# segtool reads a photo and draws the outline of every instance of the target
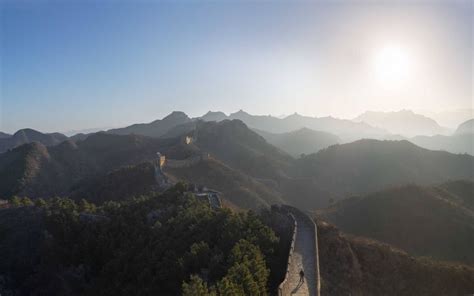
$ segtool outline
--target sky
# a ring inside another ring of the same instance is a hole
[[[449,1],[383,1],[226,1],[66,1],[20,1],[0,0],[0,131],[11,132],[28,127],[47,132],[75,130],[100,127],[117,127],[139,122],[148,122],[163,117],[174,110],[184,111],[190,116],[201,116],[209,110],[231,113],[242,109],[253,114],[291,114],[295,112],[306,115],[352,118],[367,110],[388,111],[407,109],[439,112],[473,107],[474,64],[473,31],[474,0]]]

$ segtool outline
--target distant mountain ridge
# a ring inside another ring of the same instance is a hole
[[[11,135],[4,134],[0,139],[0,153],[27,143],[37,142],[47,146],[50,146],[58,144],[68,139],[65,135],[58,133],[42,133],[38,131],[31,129],[22,129]]]
[[[421,135],[429,135],[446,134],[448,133],[448,129],[442,127],[434,120],[423,115],[414,113],[413,111],[407,110],[403,110],[395,112],[385,112],[367,111],[352,120],[356,122],[364,122],[373,126],[385,129],[393,134],[398,134],[409,137]]]
[[[192,120],[183,112],[179,111],[175,111],[160,120],[156,120],[150,123],[134,124],[128,127],[112,129],[107,131],[107,133],[121,135],[134,134],[147,136],[152,137],[159,137],[164,135],[171,129],[176,126],[190,122]]]
[[[251,128],[272,133],[286,133],[291,132],[305,128],[323,132],[331,133],[336,135],[346,142],[362,138],[383,138],[387,133],[384,129],[376,128],[364,123],[356,123],[350,120],[339,119],[331,117],[320,117],[322,118],[303,116],[295,113],[295,114],[282,118],[268,116],[252,115],[241,110],[227,116],[224,112],[216,112],[210,111],[200,117],[190,118],[184,113],[179,111],[175,111],[161,120],[156,120],[150,123],[136,124],[122,128],[107,130],[108,133],[124,135],[125,134],[137,134],[154,137],[168,137],[175,136],[180,132],[185,132],[195,128],[195,122],[200,120],[205,121],[214,121],[219,122],[227,119],[232,120],[237,119],[243,122]]]
[[[432,150],[442,150],[447,151],[453,153],[466,153],[474,156],[474,118],[459,125],[455,132],[451,135],[420,136],[416,136],[408,140],[419,146],[425,148]]]
[[[467,121],[466,121],[459,125],[455,132],[456,135],[469,134],[474,134],[474,118]]]
[[[265,131],[272,133],[285,133],[290,132],[304,128],[335,134],[343,140],[347,142],[362,138],[381,138],[388,133],[382,129],[373,127],[365,123],[356,123],[352,121],[343,119],[339,119],[331,117],[315,117],[303,116],[296,113],[282,118],[274,117],[270,115],[266,116],[258,115],[252,115],[240,109],[239,111],[231,114],[226,118],[231,119],[239,119],[252,128]],[[222,113],[217,117],[222,119]]]
[[[208,153],[214,158],[233,170],[266,186],[271,190],[261,190],[277,192],[282,199],[293,205],[304,208],[318,208],[327,206],[331,199],[338,200],[350,194],[360,194],[382,189],[386,187],[413,182],[423,185],[438,183],[452,179],[473,179],[474,156],[456,155],[445,152],[426,150],[406,141],[361,140],[347,144],[335,144],[318,152],[296,159],[280,149],[269,143],[240,120],[226,120],[218,122],[207,122],[199,120],[189,122],[177,127],[179,136],[155,138],[135,134],[125,135],[116,135],[108,133],[93,133],[83,140],[67,140],[58,145],[47,147],[37,143],[24,145],[0,155],[0,196],[10,196],[14,194],[23,194],[33,197],[70,194],[74,186],[82,186],[81,182],[87,179],[93,180],[123,166],[135,165],[155,159],[158,151],[173,159],[181,159],[197,153]],[[210,165],[216,172],[234,174],[231,170],[222,169],[215,165]],[[192,141],[188,146],[184,142],[184,136],[189,136]],[[193,125],[191,129],[180,129],[189,124]],[[118,180],[118,174],[107,180]],[[303,133],[312,132],[304,129]],[[189,180],[193,176],[186,175]],[[133,171],[123,171],[132,174]]]
[[[446,152],[428,150],[417,146],[407,141],[360,140],[348,144],[334,145],[315,154],[309,155],[297,160],[297,168],[296,173],[303,177],[312,177],[319,183],[321,187],[331,192],[342,194],[348,194],[365,193],[378,190],[388,186],[394,186],[398,184],[415,183],[425,185],[442,182],[451,179],[463,179],[474,180],[474,157],[469,155],[457,155]]]
[[[302,154],[309,154],[314,153],[320,150],[341,142],[341,139],[335,135],[325,132],[316,131],[306,128],[301,128],[301,129],[286,133],[276,134],[254,129],[254,131],[263,137],[271,144],[290,154],[294,157],[298,157]]]
[[[48,147],[37,142],[25,144],[0,155],[0,196],[7,197],[14,195],[28,196],[34,198],[41,197],[70,195],[74,186],[87,179],[94,179],[122,166],[133,165],[156,158],[156,151],[166,152],[175,145],[175,140],[171,141],[149,138],[143,136],[133,135],[122,136],[99,133],[89,136],[86,140],[75,143],[71,141],[65,141],[58,145]]]
[[[0,139],[8,138],[12,136],[11,135],[6,133],[0,132]]]

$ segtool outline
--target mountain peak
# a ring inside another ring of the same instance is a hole
[[[469,120],[468,120],[459,125],[460,126],[456,129],[455,134],[459,135],[460,134],[474,134],[474,118]]]
[[[187,121],[191,119],[184,113],[185,112],[180,111],[174,111],[162,119],[164,121],[176,120],[180,120]]]
[[[224,112],[218,111],[209,111],[204,115],[199,118],[205,121],[221,121],[227,118],[227,116]]]
[[[42,134],[42,133],[36,130],[29,128],[24,128],[19,130],[12,135],[15,137],[19,137],[23,136],[36,135]]]
[[[240,110],[236,112],[231,114],[231,116],[236,116],[234,115],[240,116],[242,115],[249,116],[250,114],[241,109]]]
[[[289,119],[294,118],[300,118],[305,117],[296,112],[294,112],[294,113],[286,117],[287,118],[291,118]]]

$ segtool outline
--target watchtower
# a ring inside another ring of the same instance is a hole
[[[159,152],[157,152],[157,158],[155,162],[156,162],[155,166],[158,166],[161,171],[164,165],[165,165],[166,159],[165,155],[163,155]]]

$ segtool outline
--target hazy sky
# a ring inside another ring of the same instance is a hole
[[[208,1],[1,1],[1,109],[0,130],[12,132],[20,128],[31,127],[44,131],[60,131],[93,127],[118,126],[160,118],[174,110],[181,110],[192,116],[201,115],[209,110],[220,110],[228,113],[242,109],[255,114],[287,114],[295,112],[307,115],[330,115],[351,118],[366,110],[388,111],[406,109],[438,111],[472,107],[474,78],[473,17],[473,1],[290,1]]]

